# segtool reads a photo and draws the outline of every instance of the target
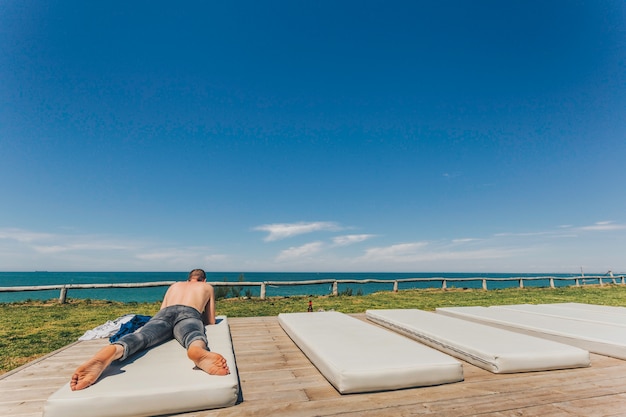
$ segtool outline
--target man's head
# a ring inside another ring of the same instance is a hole
[[[205,281],[206,279],[206,275],[204,270],[200,269],[195,269],[190,272],[188,277],[188,281]]]

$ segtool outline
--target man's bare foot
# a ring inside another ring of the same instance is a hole
[[[208,351],[201,347],[191,345],[188,350],[188,356],[196,365],[198,367],[209,374],[214,375],[226,375],[230,374],[225,358],[221,355],[217,353]]]
[[[72,376],[70,383],[71,390],[81,390],[95,383],[102,373],[110,364],[113,360],[121,357],[120,349],[124,349],[119,345],[109,345],[104,347],[89,360],[78,367]]]

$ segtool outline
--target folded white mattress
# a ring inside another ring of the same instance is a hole
[[[626,315],[618,313],[617,314],[611,313],[605,310],[598,310],[594,311],[590,309],[578,308],[573,308],[570,306],[565,306],[558,304],[542,304],[538,305],[530,304],[520,304],[518,305],[504,305],[499,307],[512,310],[557,317],[575,320],[608,324],[622,327],[626,327]]]
[[[622,359],[626,359],[626,332],[623,327],[602,323],[585,321],[518,311],[496,306],[490,307],[456,307],[436,308],[437,313],[487,324],[568,344],[587,350],[591,352]]]
[[[227,361],[231,374],[224,376],[210,375],[195,367],[194,363],[187,357],[185,349],[176,341],[172,340],[130,358],[122,363],[114,362],[95,384],[83,390],[71,391],[68,383],[48,398],[44,410],[44,417],[131,417],[150,416],[226,407],[236,404],[239,393],[239,383],[227,318],[219,315],[216,325],[206,326],[206,332],[211,350],[223,355]]]
[[[378,391],[449,383],[463,380],[462,364],[454,358],[411,340],[400,335],[338,312],[318,312],[316,313],[285,313],[278,316],[280,325],[296,344],[332,385],[342,394]]]
[[[560,369],[589,366],[590,360],[588,351],[575,347],[535,337],[455,318],[415,309],[395,309],[393,310],[367,310],[366,317],[370,320],[451,355],[494,373],[508,373]]]

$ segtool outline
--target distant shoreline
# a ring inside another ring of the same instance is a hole
[[[219,278],[219,273],[208,273],[207,280],[215,285],[220,297],[247,297],[296,296],[307,295],[312,296],[348,294],[364,295],[382,291],[396,291],[400,289],[451,288],[481,289],[488,290],[529,286],[534,287],[563,287],[611,283],[626,284],[625,276],[621,275],[584,275],[558,274],[553,275],[535,274],[481,274],[465,273],[461,274],[361,273],[320,274],[316,273],[253,273]],[[39,300],[76,298],[128,302],[149,302],[161,300],[168,286],[172,283],[186,278],[186,274],[174,273],[39,273],[0,273],[0,303],[33,299]],[[17,285],[26,281],[29,285]]]

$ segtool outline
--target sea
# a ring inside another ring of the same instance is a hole
[[[449,282],[446,288],[482,288],[482,278],[488,278],[488,289],[510,288],[519,286],[519,281],[506,279],[538,277],[542,279],[524,281],[524,287],[546,287],[550,285],[549,277],[562,278],[572,278],[572,280],[554,280],[555,286],[567,286],[574,285],[573,278],[580,278],[580,275],[564,274],[492,273],[356,273],[329,273],[251,272],[207,272],[207,282],[274,282],[266,287],[266,297],[310,296],[327,295],[332,292],[332,284],[296,285],[280,285],[280,282],[319,280],[364,280],[371,279],[389,281],[382,283],[338,283],[339,294],[369,294],[380,291],[392,291],[394,280],[418,278],[417,282],[399,282],[398,290],[421,288],[441,288],[443,282],[426,280],[434,278],[472,278],[471,281]],[[182,281],[187,279],[188,272],[59,272],[36,271],[32,272],[0,272],[0,302],[4,303],[17,301],[59,299],[60,289],[11,292],[2,291],[2,287],[87,284],[136,283],[171,281]],[[167,287],[129,288],[68,289],[67,298],[117,301],[122,302],[152,302],[162,300]],[[241,295],[259,296],[259,286],[242,287]],[[587,283],[596,284],[599,280],[589,278]]]

